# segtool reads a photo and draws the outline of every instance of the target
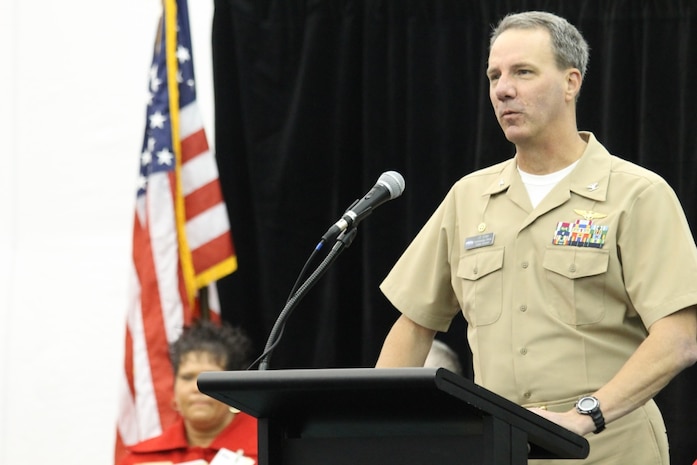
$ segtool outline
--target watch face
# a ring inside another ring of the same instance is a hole
[[[578,408],[584,411],[589,411],[595,408],[598,404],[597,400],[591,397],[584,397],[578,401]]]

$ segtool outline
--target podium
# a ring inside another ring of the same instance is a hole
[[[199,391],[257,418],[259,423],[259,465],[352,465],[361,464],[390,465],[526,465],[528,458],[586,458],[590,449],[585,439],[470,381],[443,368],[346,368],[342,369],[306,369],[210,372],[199,374],[198,382]]]

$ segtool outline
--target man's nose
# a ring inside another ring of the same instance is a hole
[[[505,76],[501,76],[496,82],[494,90],[495,95],[497,99],[502,100],[511,98],[515,96],[515,88],[511,80]]]

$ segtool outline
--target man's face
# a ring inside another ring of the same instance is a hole
[[[507,139],[517,145],[528,143],[549,143],[563,123],[568,123],[569,119],[568,101],[575,98],[575,92],[569,92],[568,80],[569,70],[559,70],[553,55],[549,33],[543,29],[510,29],[503,32],[495,41],[491,48],[488,64],[487,74],[490,84],[490,97],[497,119]]]

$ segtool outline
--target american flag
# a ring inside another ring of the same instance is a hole
[[[169,357],[169,344],[178,338],[184,326],[200,314],[198,291],[207,288],[212,319],[220,320],[214,281],[236,270],[237,263],[225,205],[221,193],[215,156],[209,148],[196,98],[189,20],[186,0],[165,0],[149,75],[150,99],[147,106],[146,123],[138,180],[133,237],[133,262],[126,330],[125,362],[120,391],[120,405],[115,453],[116,464],[124,451],[124,446],[158,435],[175,419],[176,414],[172,407],[173,391],[173,372]]]

